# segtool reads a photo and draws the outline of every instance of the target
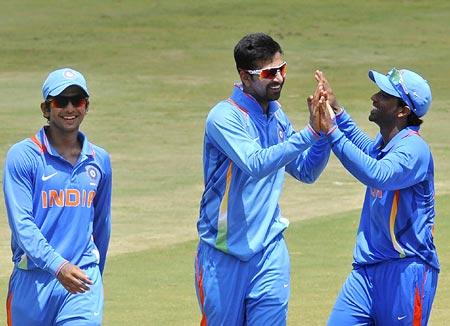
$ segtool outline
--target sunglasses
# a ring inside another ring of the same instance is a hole
[[[69,102],[75,107],[77,107],[86,106],[88,100],[85,96],[81,95],[76,95],[74,96],[57,96],[50,99],[46,100],[46,102],[50,103],[52,107],[57,108],[66,108],[69,103]]]
[[[387,75],[392,86],[400,93],[401,97],[411,109],[411,110],[415,112],[415,108],[411,99],[409,95],[409,91],[404,82],[401,71],[396,68],[392,68],[388,73]]]
[[[268,79],[272,80],[276,77],[279,72],[284,79],[286,75],[287,66],[287,62],[283,62],[282,64],[276,67],[271,67],[263,69],[255,70],[247,70],[243,69],[243,70],[252,75],[258,75],[259,79]]]

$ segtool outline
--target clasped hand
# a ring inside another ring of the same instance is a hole
[[[319,132],[328,133],[336,125],[335,114],[341,110],[333,91],[328,81],[323,73],[317,70],[315,73],[315,78],[318,83],[313,95],[310,95],[307,99],[307,103],[310,114],[310,125],[318,134]]]

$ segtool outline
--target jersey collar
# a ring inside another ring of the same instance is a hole
[[[386,152],[388,151],[402,139],[409,136],[414,135],[419,135],[419,126],[407,126],[407,127],[403,129],[388,142],[385,147],[381,149],[382,152]]]
[[[233,94],[232,92],[231,99],[234,101],[240,106],[251,114],[258,116],[265,116],[262,109],[261,105],[257,102],[255,98],[249,94],[248,94],[243,91],[242,84],[234,84]],[[268,104],[268,114],[269,116],[275,113],[281,106],[278,101],[270,101]]]
[[[36,134],[32,139],[40,149],[43,152],[47,152],[51,155],[55,156],[59,156],[59,155],[49,142],[47,136],[45,132],[45,127],[42,127]],[[95,153],[93,149],[86,136],[80,131],[78,133],[78,137],[82,142],[82,147],[80,155],[91,156],[95,156]]]

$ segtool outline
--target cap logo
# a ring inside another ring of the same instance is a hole
[[[65,70],[63,74],[66,79],[74,79],[75,77],[75,75],[73,71],[71,70]]]

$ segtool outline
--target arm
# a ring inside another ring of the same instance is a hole
[[[110,160],[109,156],[106,155],[104,165],[104,174],[97,190],[97,193],[94,200],[94,211],[93,234],[94,242],[99,251],[100,256],[99,269],[102,274],[105,266],[107,252],[109,244],[111,229],[111,206],[112,184],[112,173]]]
[[[261,178],[268,175],[281,168],[296,158],[302,152],[311,146],[317,139],[312,129],[306,127],[299,132],[295,133],[285,141],[267,148],[263,148],[250,136],[245,127],[247,117],[230,105],[226,104],[215,107],[210,113],[206,122],[206,134],[215,145],[236,164],[239,168],[255,178]]]
[[[360,129],[358,127],[355,122],[351,119],[350,115],[343,109],[336,117],[336,121],[339,128],[351,142],[364,152],[367,153],[370,148],[373,144],[373,140],[364,132]]]
[[[34,222],[33,209],[33,183],[35,167],[35,162],[29,152],[27,156],[27,149],[16,145],[8,152],[5,164],[3,178],[3,187],[8,219],[12,234],[12,237],[28,258],[38,267],[56,276],[58,270],[66,261],[47,241],[40,230]]]
[[[354,145],[339,129],[335,129],[328,137],[332,145],[332,150],[348,171],[360,181],[367,186],[388,190],[396,190],[408,187],[424,179],[426,175],[431,156],[423,153],[429,153],[429,150],[423,141],[419,141],[411,136],[404,139],[401,144],[389,152],[386,156],[379,160],[373,158],[366,154]]]

